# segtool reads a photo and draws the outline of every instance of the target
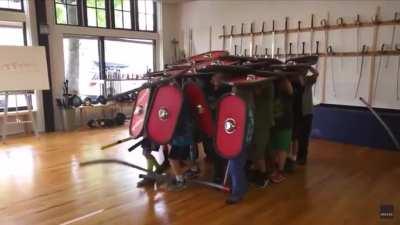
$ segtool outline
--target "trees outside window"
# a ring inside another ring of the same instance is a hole
[[[134,88],[141,85],[144,81],[130,80],[140,76],[148,71],[152,71],[154,66],[154,41],[150,40],[139,40],[119,38],[113,39],[106,39],[103,37],[94,38],[72,37],[64,37],[64,57],[65,79],[68,79],[71,92],[74,92],[81,96],[97,96],[101,94],[120,93]]]
[[[69,83],[69,88],[71,91],[83,96],[95,95],[96,96],[101,94],[100,73],[100,68],[99,63],[100,59],[99,52],[98,48],[99,42],[97,38],[91,38],[67,37],[63,39],[64,51],[64,57],[65,79],[68,79]]]
[[[78,8],[78,1],[76,0],[55,0],[56,16],[56,23],[58,24],[79,25]]]
[[[115,28],[128,29],[132,29],[132,13],[131,6],[132,8],[131,1],[129,0],[113,0],[113,5],[114,11],[113,9],[114,17],[114,26]]]
[[[103,27],[103,28],[107,27],[106,10],[106,0],[86,0],[87,25],[89,26],[96,27]]]

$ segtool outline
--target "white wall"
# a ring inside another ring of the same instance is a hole
[[[381,6],[381,19],[386,20],[393,19],[394,11],[400,11],[400,1],[369,1],[351,0],[343,1],[339,0],[301,1],[269,0],[261,1],[239,0],[204,0],[200,1],[190,1],[177,4],[176,8],[178,12],[176,16],[179,24],[179,32],[173,35],[179,39],[181,47],[187,51],[188,32],[189,28],[193,28],[194,53],[198,54],[209,50],[209,27],[212,26],[213,33],[212,44],[212,50],[222,50],[222,39],[217,38],[222,32],[222,25],[226,25],[228,31],[231,24],[235,26],[235,33],[240,32],[240,24],[245,22],[245,32],[249,31],[251,21],[256,23],[256,31],[260,31],[262,22],[266,21],[266,30],[271,30],[273,18],[277,23],[277,29],[283,29],[284,17],[289,17],[289,28],[296,28],[298,19],[302,21],[302,26],[309,26],[311,13],[315,15],[315,24],[319,25],[321,19],[325,18],[329,11],[331,23],[336,23],[336,17],[343,17],[346,23],[353,22],[356,14],[360,14],[362,21],[370,21],[376,11],[377,6]],[[344,58],[342,69],[339,58],[333,58],[333,71],[338,96],[333,96],[331,73],[331,60],[327,59],[327,67],[325,92],[326,96],[324,103],[352,105],[362,105],[354,96],[359,67],[356,58]],[[391,56],[388,69],[382,66],[376,99],[373,106],[400,109],[400,102],[396,98],[396,80],[397,56]],[[349,29],[342,31],[329,31],[329,45],[332,45],[335,51],[355,51],[356,39],[355,30]],[[361,81],[360,95],[368,100],[370,76],[370,58],[368,57],[365,62],[363,77]],[[380,27],[378,41],[378,47],[383,43],[390,44],[391,35],[391,26]],[[361,43],[371,46],[373,34],[372,28],[361,28]],[[310,39],[309,33],[301,33],[300,42],[305,41],[307,53]],[[317,101],[321,100],[322,82],[318,82],[315,95]],[[320,51],[324,50],[322,32],[316,32],[315,39],[320,41]],[[283,50],[283,35],[276,35],[276,46]],[[271,36],[264,36],[264,47],[271,47]],[[295,43],[297,34],[289,34],[289,41]],[[244,48],[249,48],[249,38],[244,38]],[[396,32],[395,43],[400,43],[400,32]],[[236,38],[233,43],[239,45],[240,39]],[[261,39],[257,36],[256,43],[261,43]],[[380,58],[376,57],[376,67]],[[323,70],[323,63],[318,68]],[[324,80],[320,77],[319,81]]]
[[[179,31],[180,31],[179,26],[179,21],[180,5],[178,4],[172,4],[166,3],[164,4],[163,5],[162,20],[163,26],[162,25],[163,33],[163,56],[164,64],[169,64],[173,62],[174,60],[174,46],[172,43],[173,38],[178,39]]]

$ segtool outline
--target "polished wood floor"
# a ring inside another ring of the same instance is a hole
[[[82,168],[78,168],[78,162],[106,157],[118,157],[140,165],[144,164],[140,150],[130,154],[126,150],[130,142],[105,151],[99,150],[101,145],[126,137],[128,133],[126,127],[107,130],[97,130],[44,134],[40,138],[28,137],[11,137],[6,144],[0,144],[0,224],[11,225],[64,224],[163,224],[201,225],[240,224],[312,225],[377,224],[400,224],[400,153],[371,149],[319,140],[314,140],[311,145],[310,161],[307,166],[299,167],[295,173],[289,176],[286,182],[263,189],[252,188],[242,203],[232,206],[225,205],[226,194],[206,187],[190,186],[181,192],[169,192],[163,189],[137,189],[135,185],[138,179],[138,171],[118,165],[98,165]],[[379,206],[384,203],[395,204],[394,219],[379,219]]]

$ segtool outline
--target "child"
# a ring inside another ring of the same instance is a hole
[[[186,99],[185,99],[182,106],[182,110],[180,114],[176,128],[170,145],[169,146],[169,160],[173,175],[175,176],[175,180],[170,184],[169,189],[172,190],[179,190],[185,187],[185,182],[182,169],[179,162],[189,160],[190,158],[191,151],[194,152],[194,149],[190,149],[194,147],[193,130],[193,121],[188,103]]]
[[[276,81],[275,89],[274,112],[274,126],[271,132],[271,149],[275,151],[275,159],[277,166],[274,170],[270,177],[271,181],[275,183],[279,183],[285,180],[286,178],[283,173],[287,156],[289,151],[291,140],[292,134],[293,120],[292,101],[293,89],[290,82],[286,77]]]
[[[221,80],[222,74],[215,74],[211,79],[209,83],[205,88],[205,92],[207,95],[207,99],[215,122],[216,119],[217,109],[216,109],[219,98],[230,91],[232,87],[221,84]],[[207,156],[211,158],[213,162],[213,182],[221,184],[224,180],[226,166],[227,164],[227,160],[218,155],[214,148],[213,143],[213,138],[206,138],[204,142],[205,149],[207,153]]]
[[[248,112],[247,124],[246,131],[245,144],[244,148],[239,155],[234,158],[229,160],[228,165],[228,171],[231,181],[231,193],[226,202],[228,204],[233,204],[237,203],[242,200],[247,191],[247,181],[245,172],[245,168],[247,159],[247,148],[250,143],[253,134],[254,122],[254,118],[253,114],[254,106],[253,95],[251,89],[241,88],[237,90],[237,94],[243,98],[247,102]]]
[[[293,88],[293,97],[292,99],[293,119],[292,140],[291,149],[286,161],[285,167],[285,171],[288,172],[293,172],[295,168],[295,163],[297,159],[298,141],[300,134],[301,136],[301,131],[300,127],[302,115],[302,97],[304,90],[304,81],[303,76],[299,76],[293,79],[292,78],[291,84]],[[305,72],[302,73],[306,73],[306,70]]]
[[[273,116],[273,105],[274,87],[272,82],[256,87],[255,92],[255,122],[253,144],[254,142],[254,149],[252,149],[252,159],[255,165],[256,171],[253,172],[253,180],[257,187],[265,187],[268,185],[269,181],[267,177],[267,170],[266,159],[269,154],[270,130],[272,126]]]
[[[153,155],[151,153],[152,151],[156,151],[158,150],[160,146],[153,143],[147,138],[144,138],[141,142],[141,146],[143,149],[143,155],[146,159],[147,166],[147,170],[153,172],[161,172],[161,166],[157,161]],[[147,186],[152,185],[154,184],[155,180],[151,178],[145,177],[137,183],[137,187],[143,187]]]
[[[304,82],[304,91],[302,97],[302,116],[300,120],[300,134],[298,138],[298,143],[297,160],[298,164],[304,165],[307,161],[308,152],[309,138],[311,132],[313,115],[312,113],[313,107],[312,86],[316,83],[319,73],[314,67],[310,67],[311,76],[306,76]]]

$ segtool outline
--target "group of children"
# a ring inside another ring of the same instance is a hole
[[[312,115],[312,87],[318,78],[318,72],[310,66],[301,76],[286,77],[249,88],[237,88],[237,93],[248,103],[249,114],[248,123],[253,124],[251,141],[235,159],[225,160],[218,155],[213,147],[213,139],[197,132],[195,121],[186,99],[185,99],[176,129],[170,144],[163,146],[165,154],[175,178],[168,188],[175,190],[185,188],[185,180],[202,175],[205,169],[205,160],[211,160],[213,165],[213,183],[223,183],[227,174],[229,175],[231,191],[226,203],[231,204],[239,202],[244,196],[247,191],[248,182],[254,183],[258,187],[265,187],[271,183],[280,183],[286,180],[285,174],[294,170],[295,163],[304,165],[307,161],[309,136],[311,131]],[[211,109],[215,116],[217,100],[223,95],[231,91],[231,87],[223,85],[220,81],[222,75],[216,74],[208,82],[201,82]],[[165,166],[160,166],[151,154],[151,150],[159,149],[146,140],[142,146],[144,155],[148,162],[148,170],[162,172]],[[139,181],[138,186],[143,186],[154,183],[150,178]],[[187,166],[182,167],[183,163]]]

